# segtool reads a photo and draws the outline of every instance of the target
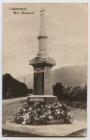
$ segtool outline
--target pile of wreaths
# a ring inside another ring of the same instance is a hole
[[[73,119],[70,113],[70,108],[69,108],[64,104],[62,104],[58,102],[56,103],[51,104],[35,103],[31,104],[27,103],[24,104],[18,111],[15,115],[14,119],[16,123],[21,124],[29,124],[27,125],[36,124],[43,124],[56,123],[57,120],[57,124],[58,123],[62,122],[60,123],[71,124],[73,120]]]

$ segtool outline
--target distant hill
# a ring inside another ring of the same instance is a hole
[[[86,85],[87,81],[87,67],[86,65],[82,65],[80,66],[69,66],[56,69],[52,71],[53,79],[53,83],[55,86],[55,83],[60,82],[64,84],[64,86],[79,86],[84,87]],[[33,88],[33,74],[29,74],[31,75],[25,75],[24,78],[22,77],[18,79],[22,81],[24,80],[21,80],[25,78],[25,82],[28,88]]]
[[[60,82],[64,84],[64,86],[79,86],[84,87],[86,85],[87,81],[87,66],[85,65],[81,65],[83,66],[72,66],[64,67],[57,69],[53,71],[53,81],[54,85],[58,82]]]

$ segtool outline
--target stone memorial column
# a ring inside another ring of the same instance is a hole
[[[39,49],[36,57],[34,58],[30,61],[30,65],[32,65],[34,69],[34,95],[43,95],[44,97],[51,96],[56,97],[54,96],[53,95],[53,87],[52,78],[52,74],[51,69],[52,71],[52,65],[53,67],[56,63],[54,59],[50,57],[49,56],[47,50],[47,38],[48,38],[46,34],[45,23],[45,15],[44,11],[46,10],[43,9],[41,10],[40,11],[40,27],[38,39],[39,43]]]

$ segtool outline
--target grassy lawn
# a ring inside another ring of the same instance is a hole
[[[87,110],[85,109],[73,108],[72,109],[71,113],[73,117],[73,119],[74,119],[82,121],[87,121]]]
[[[13,120],[14,119],[14,115],[17,111],[23,104],[25,102],[21,101],[18,101],[20,102],[15,103],[17,102],[13,103],[5,104],[3,102],[2,109],[2,121],[4,124],[6,120]]]

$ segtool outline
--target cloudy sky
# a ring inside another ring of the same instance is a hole
[[[87,4],[4,4],[3,9],[3,73],[11,73],[15,78],[19,77],[33,73],[33,68],[29,64],[29,60],[30,60],[34,57],[35,57],[38,51],[38,41],[37,37],[39,33],[40,19],[39,11],[42,7],[46,9],[45,15],[46,13],[46,26],[48,38],[48,42],[47,46],[50,57],[51,55],[56,61],[56,66],[52,68],[54,69],[65,66],[72,65],[82,65],[87,64],[87,29],[88,31],[87,26],[88,22],[87,19],[88,13]],[[20,13],[16,15],[14,14],[12,8],[27,8],[26,12],[27,11],[33,13],[31,14],[20,14]]]

